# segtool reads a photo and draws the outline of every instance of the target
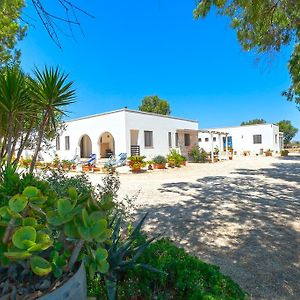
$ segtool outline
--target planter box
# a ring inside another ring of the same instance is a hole
[[[102,170],[98,167],[94,167],[93,170],[95,172],[100,172]]]
[[[65,283],[61,286],[50,293],[37,299],[41,300],[86,300],[87,298],[87,287],[86,276],[85,267],[83,263],[82,263],[80,267],[76,273]]]
[[[165,169],[166,168],[166,164],[154,164],[154,169]]]
[[[266,152],[265,155],[268,156],[272,156],[272,153],[270,152]]]

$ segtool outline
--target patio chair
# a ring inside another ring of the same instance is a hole
[[[91,165],[95,163],[96,161],[96,154],[91,154],[88,160],[81,162],[77,163],[79,164],[84,165]]]
[[[110,157],[108,162],[106,162],[106,166],[114,167],[118,167],[122,166],[126,164],[127,156],[127,154],[125,153],[121,153],[115,158],[112,156]]]

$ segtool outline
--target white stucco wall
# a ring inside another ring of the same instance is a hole
[[[54,140],[52,153],[41,153],[45,160],[52,161],[56,152],[60,159],[65,159],[69,160],[74,158],[75,154],[80,156],[80,143],[82,136],[86,135],[90,136],[92,153],[96,154],[98,160],[100,157],[100,138],[103,134],[103,143],[108,141],[106,137],[107,133],[111,134],[114,139],[114,149],[115,155],[124,152],[129,156],[131,155],[131,144],[135,141],[137,136],[137,143],[140,147],[140,154],[145,156],[150,159],[157,155],[167,155],[170,150],[168,138],[168,133],[171,132],[172,136],[172,148],[175,148],[175,134],[178,129],[198,129],[198,122],[181,119],[173,117],[169,117],[125,109],[111,112],[74,120],[66,122],[66,129],[60,137],[60,150],[56,150]],[[153,147],[149,148],[145,148],[144,135],[144,130],[153,132]],[[69,136],[70,149],[66,151],[65,136]],[[134,136],[130,136],[132,131],[134,131]],[[112,143],[109,143],[109,147],[112,148]]]
[[[198,122],[196,121],[187,120],[176,118],[146,113],[128,110],[127,110],[125,114],[126,130],[126,151],[130,156],[131,143],[136,137],[132,138],[130,132],[132,130],[136,130],[134,134],[136,135],[136,131],[138,131],[138,144],[140,147],[140,154],[145,156],[150,159],[157,155],[161,155],[166,156],[172,148],[175,148],[175,134],[178,129],[187,129],[198,130]],[[153,147],[145,147],[144,136],[144,131],[153,131]],[[168,132],[171,132],[172,146],[170,149],[169,145]]]
[[[259,124],[257,125],[252,125],[232,127],[221,128],[207,129],[208,130],[213,130],[217,131],[226,132],[232,137],[232,143],[233,151],[237,151],[237,154],[241,154],[245,151],[250,151],[251,154],[260,154],[262,148],[264,152],[269,149],[275,152],[280,152],[279,133],[279,129],[278,125],[272,124]],[[201,137],[201,141],[199,141],[199,146],[207,151],[211,151],[211,138],[209,133],[199,133],[199,140]],[[253,135],[262,135],[262,144],[253,144]],[[216,142],[214,142],[214,147],[219,145],[218,135],[214,134],[213,136],[216,137]],[[209,138],[208,142],[205,141],[205,138]],[[220,144],[223,145],[223,139]]]
[[[103,133],[110,133],[114,139],[115,153],[123,152],[126,148],[125,129],[125,112],[121,110],[115,112],[83,118],[68,122],[66,122],[66,129],[60,137],[60,150],[56,151],[56,152],[61,159],[72,159],[76,154],[80,155],[80,141],[82,136],[86,134],[90,137],[92,145],[92,153],[95,153],[98,160],[100,157],[100,138]],[[70,136],[70,150],[65,150],[65,136]],[[104,139],[105,142],[105,136]]]

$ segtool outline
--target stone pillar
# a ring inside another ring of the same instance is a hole
[[[228,152],[228,134],[226,134],[225,142],[226,146],[226,155],[228,158],[229,153]]]
[[[211,141],[211,158],[212,164],[214,161],[214,148],[213,137],[213,133],[210,133]]]

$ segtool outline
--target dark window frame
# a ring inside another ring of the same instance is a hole
[[[191,145],[190,134],[189,133],[185,133],[184,136],[184,145],[187,147]]]
[[[70,136],[65,136],[65,149],[66,151],[70,150]]]
[[[145,148],[153,148],[153,131],[149,131],[145,130],[144,133],[144,144]],[[148,139],[149,137],[149,141]]]
[[[57,136],[56,139],[56,151],[60,151],[60,136]]]
[[[254,134],[253,137],[253,144],[262,144],[262,135],[260,134]]]

